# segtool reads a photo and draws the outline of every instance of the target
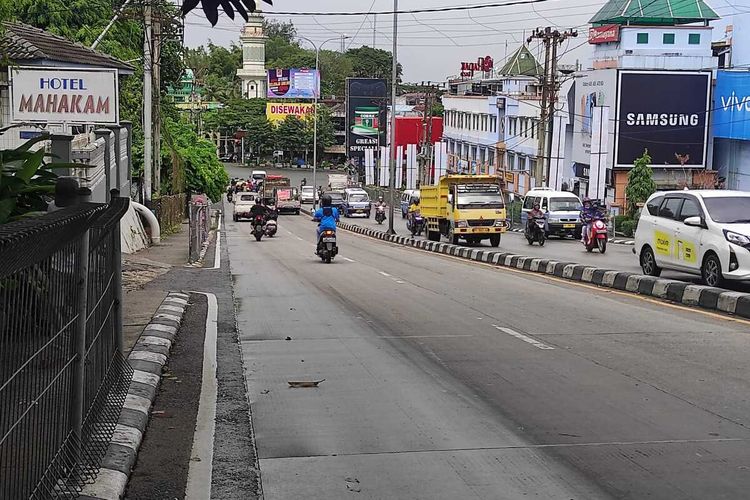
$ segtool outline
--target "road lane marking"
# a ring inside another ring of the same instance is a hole
[[[405,281],[400,280],[396,280],[394,281],[398,284],[405,284]]]
[[[391,275],[383,271],[381,271],[377,272],[383,276],[387,277],[391,277]]]
[[[220,269],[221,265],[220,259],[221,237],[221,230],[222,214],[223,213],[219,212],[218,217],[218,223],[216,233],[215,255],[214,258],[214,266],[210,269]]]
[[[496,329],[530,344],[540,349],[545,350],[554,350],[554,347],[550,346],[538,341],[537,340],[506,327],[501,327],[497,325],[491,325]]]
[[[343,259],[349,262],[353,263],[357,262],[355,260],[345,257],[343,257]]]

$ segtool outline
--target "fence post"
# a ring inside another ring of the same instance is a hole
[[[124,128],[120,125],[115,125],[108,127],[113,133],[114,149],[115,181],[110,188],[112,190],[117,189],[119,193],[122,186],[122,171],[124,167],[122,164],[122,157],[121,138]]]
[[[114,301],[115,339],[115,344],[119,352],[124,356],[123,312],[123,302],[122,265],[121,238],[121,219],[118,220],[113,229],[113,267],[114,279],[113,284],[115,297]],[[112,198],[120,196],[119,190],[113,189],[111,193]],[[129,204],[129,197],[127,199]]]
[[[105,189],[106,193],[104,203],[109,202],[111,198],[112,181],[111,170],[111,164],[112,160],[110,152],[111,132],[109,129],[98,129],[93,132],[98,139],[101,138],[104,140],[104,160],[105,182]]]
[[[86,337],[88,306],[89,249],[90,232],[88,228],[82,235],[80,244],[77,283],[78,298],[77,309],[77,316],[73,343],[76,354],[76,359],[73,372],[72,403],[72,429],[77,440],[78,454],[81,448],[84,408],[84,391],[85,369]]]
[[[51,163],[72,163],[72,144],[73,136],[69,134],[51,134],[50,137],[51,144],[50,148],[50,152],[52,156]],[[60,176],[67,176],[71,175],[71,169],[66,167],[64,168],[53,169],[53,172]]]
[[[128,160],[126,165],[124,165],[125,171],[126,172],[125,179],[127,180],[126,184],[127,184],[126,196],[130,197],[131,195],[132,162],[132,134],[133,126],[131,122],[126,120],[121,120],[120,124],[126,130],[127,134],[127,140],[126,151]]]

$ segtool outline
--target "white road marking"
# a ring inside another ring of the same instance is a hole
[[[202,381],[200,397],[187,480],[185,498],[189,500],[196,499],[207,499],[211,497],[213,449],[216,422],[217,386],[216,370],[217,366],[217,335],[218,305],[216,295],[208,293],[196,292],[205,295],[208,301],[208,308],[206,320],[206,329],[204,343]]]
[[[343,257],[343,259],[349,262],[353,263],[357,262],[355,260],[345,257]]]
[[[401,280],[395,280],[397,284],[405,284],[405,282]]]
[[[217,229],[216,234],[215,255],[214,260],[214,266],[210,269],[220,269],[221,265],[220,257],[221,239],[221,231],[222,213],[219,213]]]
[[[383,276],[387,277],[391,277],[391,275],[383,271],[379,271],[379,275],[380,274]]]
[[[554,350],[554,347],[547,345],[532,338],[515,331],[509,328],[501,327],[497,325],[491,325],[496,329],[530,344],[540,349],[547,350]]]

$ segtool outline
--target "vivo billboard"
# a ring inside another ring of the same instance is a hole
[[[312,99],[320,96],[320,75],[317,69],[301,69],[294,68],[290,69],[271,69],[267,70],[267,98],[298,99]]]
[[[684,166],[693,168],[705,166],[711,79],[711,72],[691,72],[621,71],[619,75],[615,151],[615,167],[629,168],[647,149],[652,159],[652,166]]]
[[[714,99],[713,124],[714,137],[731,139],[750,140],[750,72],[744,71],[718,71]]]

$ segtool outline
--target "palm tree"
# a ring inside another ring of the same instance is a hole
[[[235,9],[246,21],[248,17],[248,12],[254,12],[256,9],[256,0],[183,0],[182,7],[182,14],[186,15],[200,4],[207,18],[213,27],[218,22],[218,7],[221,6],[224,12],[233,20]],[[262,0],[267,4],[272,5],[272,0]]]

